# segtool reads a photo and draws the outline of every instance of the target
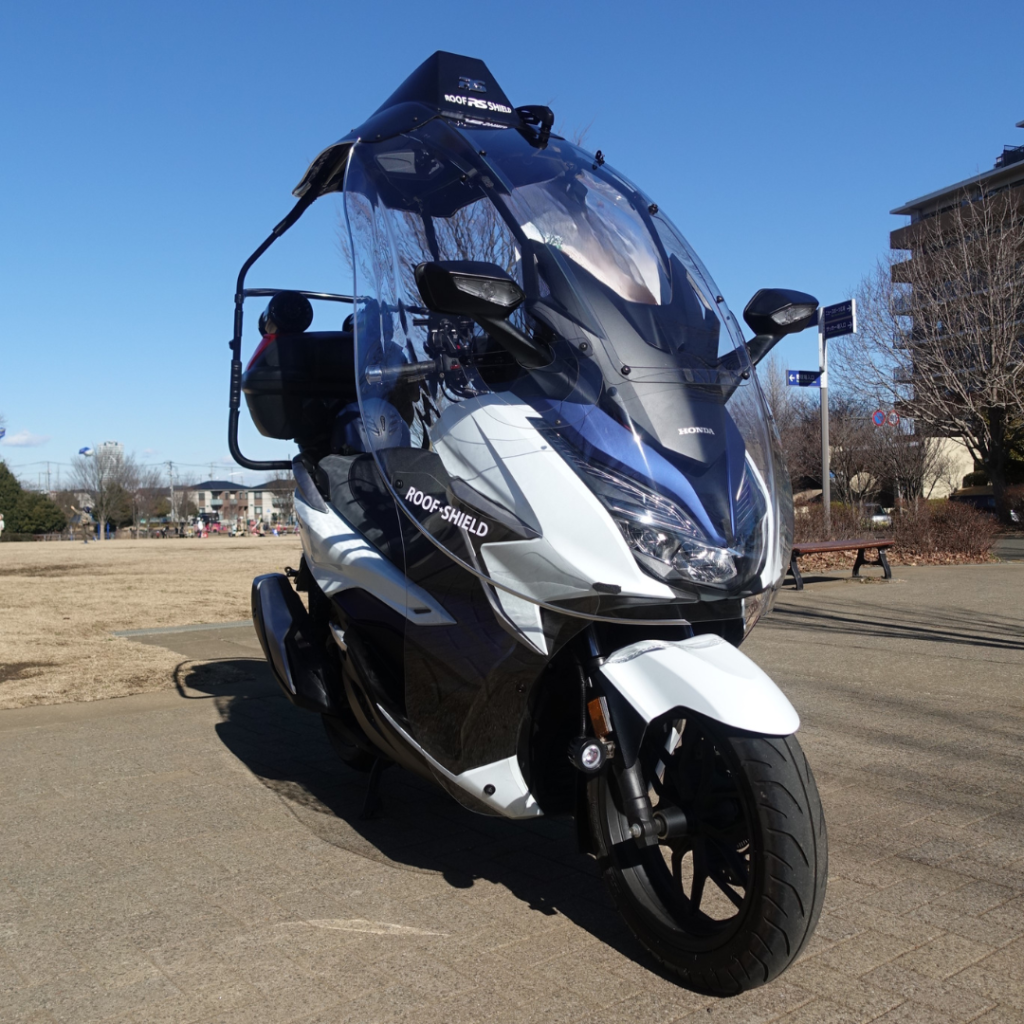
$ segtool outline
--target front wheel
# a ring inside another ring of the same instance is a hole
[[[614,773],[607,770],[590,781],[588,791],[590,824],[602,872],[617,906],[639,941],[685,985],[696,991],[723,996],[738,994],[774,979],[795,959],[810,938],[820,914],[827,880],[827,841],[823,811],[813,777],[796,737],[768,737],[735,730],[694,714],[691,718],[658,720],[648,730],[638,761],[654,809],[676,824],[657,846],[639,847],[632,837]]]

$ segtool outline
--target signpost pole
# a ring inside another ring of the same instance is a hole
[[[830,513],[831,509],[830,477],[829,423],[827,362],[827,339],[825,334],[824,319],[819,321],[819,365],[821,373],[820,382],[820,407],[822,474],[822,500],[825,532],[829,537],[831,534]]]
[[[822,307],[819,314],[819,369],[822,471],[822,501],[825,533],[831,535],[831,508],[828,389],[828,357],[827,348],[829,339],[856,334],[857,327],[855,298],[843,302]]]

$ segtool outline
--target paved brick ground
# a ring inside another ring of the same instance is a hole
[[[37,1022],[338,1022],[720,1020],[731,1022],[1024,1022],[1024,565],[899,569],[892,584],[827,581],[785,593],[775,616],[757,629],[745,649],[782,683],[803,716],[802,738],[822,790],[831,838],[831,883],[818,934],[804,957],[774,985],[726,1002],[693,995],[659,976],[611,911],[591,862],[575,853],[571,828],[557,820],[524,826],[474,816],[398,769],[384,774],[384,814],[362,822],[363,779],[336,765],[313,717],[294,710],[275,691],[245,629],[145,637],[181,653],[180,691],[92,703],[0,712],[0,1024]]]

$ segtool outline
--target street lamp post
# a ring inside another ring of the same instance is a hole
[[[99,476],[99,506],[98,510],[99,514],[96,516],[98,527],[97,532],[99,541],[104,541],[105,525],[105,517],[103,513],[102,493],[104,484],[104,470],[103,461],[96,456],[93,448],[86,447],[80,450],[79,454],[85,457],[95,457],[97,461]]]

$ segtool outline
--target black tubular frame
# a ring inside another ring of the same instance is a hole
[[[241,454],[238,442],[238,428],[241,392],[242,365],[241,352],[244,301],[248,297],[273,296],[281,289],[244,289],[245,278],[252,265],[263,255],[270,246],[292,226],[319,195],[318,189],[309,188],[290,211],[274,228],[271,233],[249,257],[242,266],[237,279],[234,301],[234,328],[233,337],[229,344],[231,351],[228,440],[230,454],[236,463],[246,468],[256,470],[292,470],[292,460],[252,460]],[[354,303],[354,297],[321,292],[301,291],[297,294],[314,299]]]

